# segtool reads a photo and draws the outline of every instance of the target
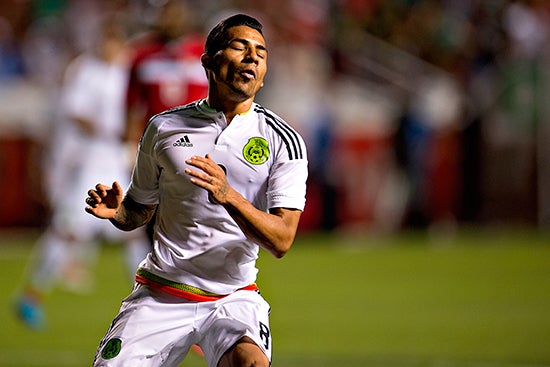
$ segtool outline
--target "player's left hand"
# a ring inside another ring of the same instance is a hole
[[[194,170],[190,168],[186,168],[185,173],[191,176],[191,182],[196,185],[203,188],[209,192],[210,199],[219,204],[223,204],[227,203],[228,195],[232,192],[232,188],[227,181],[225,172],[222,167],[215,162],[211,157],[210,154],[206,154],[205,157],[193,156],[186,160],[186,163],[200,170]]]

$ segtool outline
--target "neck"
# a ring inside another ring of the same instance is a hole
[[[238,101],[227,99],[216,98],[209,94],[206,100],[208,105],[212,108],[224,113],[228,125],[236,115],[244,113],[250,110],[254,99],[253,97],[245,100]]]

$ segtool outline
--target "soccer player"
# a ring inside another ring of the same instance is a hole
[[[208,83],[200,62],[204,41],[204,37],[197,24],[197,15],[193,13],[193,8],[184,0],[169,0],[157,9],[158,14],[154,25],[151,30],[131,40],[132,56],[126,101],[127,125],[127,141],[137,143],[148,120],[154,115],[170,108],[186,104],[206,96],[208,89]]]
[[[99,346],[93,366],[178,366],[194,343],[200,346],[210,367],[247,366],[270,366],[272,341],[269,325],[270,306],[258,292],[256,260],[261,247],[278,258],[285,255],[293,243],[305,201],[307,166],[305,144],[296,131],[274,113],[254,102],[255,95],[263,85],[268,54],[260,22],[246,15],[238,14],[219,22],[208,34],[201,60],[209,81],[208,97],[159,114],[151,119],[141,138],[131,182],[125,194],[117,181],[110,186],[100,183],[88,192],[86,211],[99,218],[109,219],[118,229],[131,230],[144,225],[158,207],[153,250],[141,264],[137,272],[135,289],[122,303],[120,310]]]
[[[145,232],[142,228],[126,233],[118,231],[105,223],[95,220],[82,211],[82,194],[96,182],[98,174],[105,180],[119,179],[123,182],[130,182],[130,160],[124,158],[126,149],[122,141],[125,127],[124,102],[127,80],[126,50],[123,46],[126,41],[124,27],[115,15],[106,16],[100,26],[96,48],[80,55],[70,63],[66,71],[59,104],[59,115],[55,125],[45,172],[45,178],[52,214],[51,222],[36,245],[36,251],[29,264],[29,273],[25,275],[15,306],[18,318],[27,326],[33,329],[42,329],[46,322],[42,306],[46,297],[54,286],[61,285],[72,291],[80,293],[90,287],[92,279],[89,273],[93,266],[97,251],[103,239],[124,243],[130,277],[150,249]]]

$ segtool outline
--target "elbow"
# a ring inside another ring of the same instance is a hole
[[[283,258],[290,249],[293,241],[290,241],[286,242],[280,243],[275,246],[272,247],[271,252],[275,258],[279,259]]]
[[[113,226],[119,230],[126,232],[129,232],[135,229],[136,227],[131,226],[127,224],[126,225],[115,220],[116,219],[111,218],[110,221]]]
[[[284,257],[287,251],[272,251],[273,256],[278,259],[280,259]]]
[[[283,251],[275,250],[276,251],[272,251],[273,256],[278,259],[279,259],[283,258],[287,251]]]

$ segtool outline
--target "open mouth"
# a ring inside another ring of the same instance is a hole
[[[254,71],[252,70],[241,70],[239,73],[243,79],[248,80],[252,80],[256,78],[256,75]]]

